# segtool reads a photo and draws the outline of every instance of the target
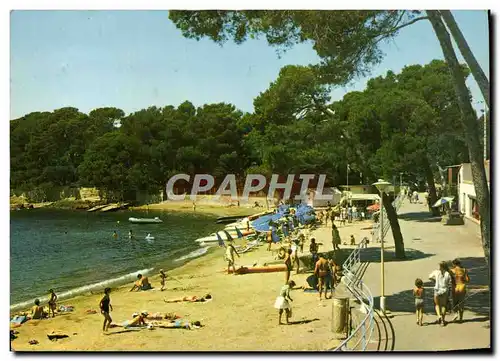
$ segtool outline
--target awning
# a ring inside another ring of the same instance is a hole
[[[380,200],[380,196],[377,194],[350,194],[348,197],[349,200],[361,200],[359,201],[365,200],[372,201],[376,201]]]
[[[454,200],[454,197],[443,197],[439,199],[432,207],[439,207],[445,204]]]

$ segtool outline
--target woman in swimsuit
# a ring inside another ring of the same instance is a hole
[[[287,284],[289,280],[292,269],[293,268],[292,263],[291,257],[292,251],[293,250],[289,249],[288,250],[285,257],[284,263],[286,267],[285,282],[285,284]]]
[[[55,317],[55,313],[56,307],[57,296],[52,288],[51,290],[50,288],[49,293],[50,293],[49,298],[50,296],[48,304],[49,306],[49,314],[50,316],[50,311],[52,311],[52,317]]]
[[[456,312],[458,311],[459,322],[462,322],[463,318],[464,306],[464,302],[466,294],[466,284],[470,282],[470,279],[466,269],[462,267],[460,261],[456,259],[452,261],[453,268],[450,270],[455,282],[454,281],[453,304],[453,308]]]
[[[102,298],[100,302],[100,306],[101,314],[103,314],[104,318],[103,328],[103,332],[106,332],[112,322],[112,320],[110,316],[110,310],[112,311],[113,309],[110,300],[109,294],[111,290],[110,288],[105,288],[104,293],[104,297]]]
[[[188,302],[205,302],[213,298],[212,297],[210,294],[208,294],[202,297],[194,296],[185,296],[181,298],[166,300],[164,300],[165,303],[169,303]]]

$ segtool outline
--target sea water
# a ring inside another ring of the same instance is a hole
[[[170,269],[181,265],[190,259],[205,254],[208,249],[200,247],[194,240],[220,230],[221,226],[214,223],[216,217],[199,214],[191,214],[175,212],[148,212],[126,211],[106,213],[90,213],[83,211],[65,211],[41,209],[11,211],[10,218],[10,293],[11,311],[31,306],[36,297],[45,298],[50,288],[54,289],[60,298],[64,298],[91,291],[102,292],[104,287],[118,285],[134,281],[138,273],[149,274],[158,272],[159,268]],[[129,217],[162,218],[163,224],[133,224],[127,221]],[[154,242],[147,242],[145,238],[150,233],[154,238]],[[130,240],[128,234],[131,229],[135,239]],[[114,230],[119,234],[118,240],[113,237]]]

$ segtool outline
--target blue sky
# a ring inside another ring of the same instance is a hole
[[[11,118],[16,118],[33,111],[49,111],[66,106],[74,106],[85,112],[104,106],[116,106],[128,113],[150,106],[178,105],[187,99],[197,106],[213,102],[231,102],[244,111],[253,111],[253,98],[275,81],[281,67],[288,64],[305,65],[319,61],[310,45],[295,46],[280,58],[264,39],[248,41],[239,46],[229,42],[222,47],[206,39],[199,41],[185,39],[169,19],[167,11],[16,11],[11,13]],[[435,58],[442,59],[442,53],[429,21],[422,21],[402,30],[397,38],[382,46],[386,56],[383,62],[373,69],[371,76],[384,74],[388,69],[398,72],[406,65],[427,63]],[[482,10],[453,11],[456,19],[479,62],[489,78],[489,37],[487,13]],[[351,87],[334,89],[331,100],[341,99],[347,91],[364,89],[367,79],[359,79]],[[468,82],[475,100],[483,99],[471,76]]]

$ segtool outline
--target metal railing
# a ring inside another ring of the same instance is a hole
[[[370,290],[357,275],[357,271],[361,265],[361,250],[366,247],[366,242],[364,239],[349,256],[343,264],[343,273],[342,282],[356,300],[360,302],[362,311],[366,314],[356,327],[343,342],[331,351],[365,351],[374,329],[374,302],[372,294]]]

